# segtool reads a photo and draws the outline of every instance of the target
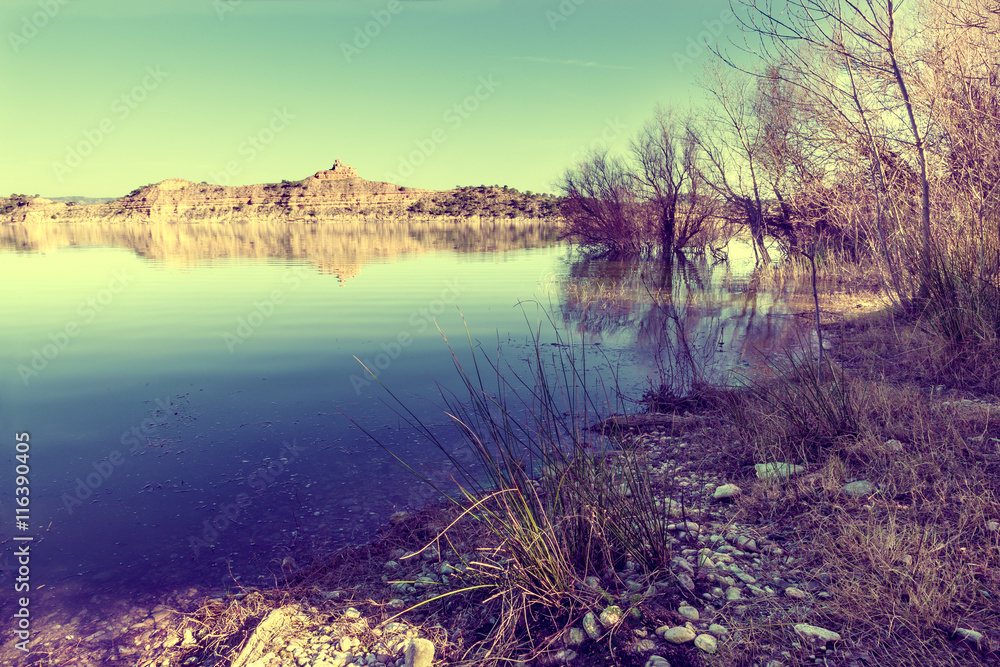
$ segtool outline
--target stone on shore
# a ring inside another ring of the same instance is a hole
[[[840,641],[842,638],[840,634],[820,627],[802,623],[794,625],[794,631],[806,641],[817,643],[823,643],[835,641]]]
[[[700,634],[695,637],[694,642],[695,646],[703,651],[710,654],[714,654],[718,648],[718,643],[715,637],[710,634]]]
[[[777,479],[781,479],[805,472],[806,468],[803,466],[790,463],[780,462],[771,462],[767,463],[755,464],[755,468],[757,477],[762,480]]]
[[[694,640],[697,635],[696,632],[687,627],[679,626],[668,628],[664,626],[657,630],[657,633],[666,641],[676,644],[685,643]]]
[[[422,638],[412,638],[408,640],[405,651],[405,667],[431,667],[434,658],[435,648],[433,642]]]
[[[865,497],[870,495],[874,492],[875,488],[873,484],[866,480],[860,480],[846,484],[841,488],[841,492],[848,496],[857,497]]]
[[[720,500],[733,498],[741,494],[742,492],[741,488],[734,484],[725,484],[717,487],[713,494],[713,499]]]

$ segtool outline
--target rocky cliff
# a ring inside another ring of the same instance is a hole
[[[239,186],[221,186],[178,179],[171,179],[139,188],[122,198],[102,204],[78,205],[43,198],[18,195],[0,199],[0,222],[164,222],[221,221],[243,219],[271,221],[297,221],[352,217],[381,218],[403,215],[416,203],[448,192],[414,189],[383,182],[374,182],[352,175],[330,178],[331,169],[299,181]]]

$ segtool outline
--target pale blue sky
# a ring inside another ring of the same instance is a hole
[[[4,133],[0,163],[0,192],[50,195],[121,196],[136,187],[174,177],[234,184],[300,179],[341,159],[355,167],[363,177],[440,190],[461,185],[506,184],[523,190],[552,191],[555,180],[589,145],[609,140],[612,147],[625,145],[659,103],[686,106],[702,92],[692,84],[708,56],[697,40],[721,32],[723,40],[737,31],[725,0],[684,3],[659,0],[145,0],[4,0],[0,13],[0,79],[4,84],[0,118]]]

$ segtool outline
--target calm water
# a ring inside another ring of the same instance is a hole
[[[456,386],[450,355],[439,327],[467,360],[466,324],[473,339],[520,372],[533,350],[525,319],[536,320],[536,300],[547,308],[562,335],[601,351],[592,366],[607,378],[615,366],[625,393],[636,397],[663,375],[679,393],[689,386],[694,371],[713,381],[751,367],[758,355],[790,337],[785,295],[763,295],[747,287],[745,258],[712,268],[701,261],[667,274],[645,264],[578,260],[542,228],[397,224],[344,229],[329,225],[164,225],[149,227],[43,225],[0,228],[0,274],[4,317],[0,322],[0,431],[8,441],[0,483],[4,517],[3,586],[12,578],[13,433],[27,430],[31,437],[31,514],[28,534],[33,535],[33,585],[45,584],[51,605],[72,594],[133,595],[137,589],[154,594],[190,584],[215,589],[273,581],[286,554],[303,561],[370,538],[394,510],[421,506],[432,496],[347,419],[356,419],[408,460],[440,469],[444,463],[381,402],[385,395],[355,359],[360,359],[424,418],[443,426],[435,380]]]

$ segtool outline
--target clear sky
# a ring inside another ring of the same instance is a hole
[[[111,197],[168,177],[233,185],[301,179],[341,158],[366,178],[440,190],[458,185],[505,184],[524,190],[555,192],[555,179],[591,145],[624,146],[660,102],[686,107],[702,93],[694,84],[708,55],[698,41],[738,31],[724,0],[193,0],[1,0],[0,80],[4,84],[0,105],[0,193]]]

